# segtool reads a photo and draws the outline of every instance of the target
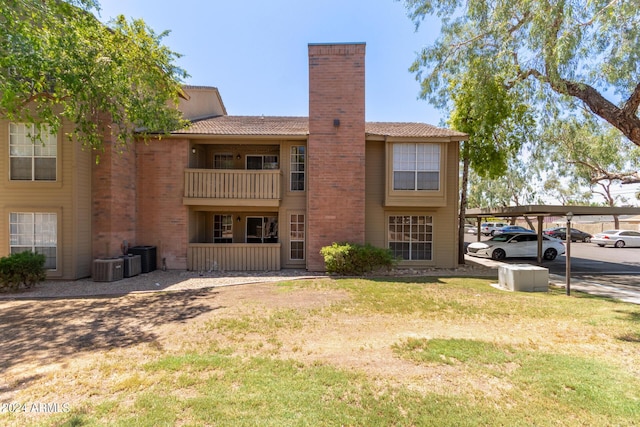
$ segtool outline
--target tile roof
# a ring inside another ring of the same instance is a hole
[[[307,136],[309,132],[308,117],[267,116],[229,116],[223,115],[194,121],[189,128],[174,132],[175,135],[183,134],[200,135],[233,135],[264,136]],[[451,137],[457,139],[466,139],[466,135],[463,133],[422,123],[390,122],[366,122],[364,132],[368,135],[398,137]]]
[[[173,132],[173,134],[225,135],[243,135],[266,136],[304,136],[308,135],[308,118],[304,117],[257,116],[217,116],[192,122],[190,127],[181,131]]]
[[[365,125],[366,134],[373,135],[395,137],[452,137],[466,139],[466,134],[449,129],[443,128],[423,123],[397,122],[367,122]]]

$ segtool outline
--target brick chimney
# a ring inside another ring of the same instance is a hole
[[[365,238],[365,43],[347,44],[309,44],[309,118],[307,202],[307,268],[311,271],[324,271],[324,261],[319,252],[322,247],[337,242],[346,242],[364,244]]]

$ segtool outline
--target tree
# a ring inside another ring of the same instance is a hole
[[[55,132],[64,117],[75,124],[75,131],[67,136],[95,149],[101,149],[104,131],[112,132],[118,142],[124,144],[131,140],[134,132],[139,132],[144,136],[151,132],[160,133],[182,128],[185,124],[176,108],[181,88],[181,82],[188,74],[173,63],[179,56],[160,43],[167,33],[156,34],[141,20],[128,21],[121,15],[106,26],[92,14],[99,11],[98,2],[90,0],[0,0],[0,115],[12,120],[40,124],[48,124]]]
[[[532,104],[542,102],[546,113],[561,116],[581,103],[594,115],[604,119],[636,145],[640,145],[640,119],[637,112],[640,102],[640,11],[637,0],[582,0],[493,2],[485,0],[405,0],[410,16],[418,26],[427,15],[437,15],[442,21],[441,35],[434,44],[423,49],[411,68],[421,82],[423,97],[440,106],[447,103],[450,95],[449,76],[473,61],[482,61],[494,64],[500,70],[506,87],[518,87]]]
[[[533,185],[539,180],[536,172],[532,172],[529,163],[514,158],[514,163],[502,176],[492,179],[483,178],[475,173],[470,180],[469,192],[468,196],[469,200],[469,207],[474,208],[504,207],[511,206],[519,206],[531,204],[538,204],[540,201],[539,192],[540,190]]]
[[[622,184],[633,184],[640,183],[640,147],[634,145],[627,140],[615,129],[603,126],[588,115],[580,119],[573,117],[555,123],[546,129],[542,137],[546,145],[555,151],[555,160],[560,166],[564,163],[581,179],[588,185],[593,185],[605,182],[616,182]]]
[[[526,142],[533,121],[529,114],[528,106],[520,102],[520,94],[514,89],[503,86],[501,72],[491,64],[481,61],[469,61],[466,67],[459,67],[456,73],[448,76],[449,82],[448,86],[453,102],[453,109],[450,116],[449,123],[454,129],[469,134],[469,141],[463,147],[463,158],[468,158],[470,167],[481,176],[493,178],[503,175],[507,169],[510,161]]]
[[[464,233],[465,213],[467,206],[468,182],[471,168],[481,176],[491,178],[503,175],[508,168],[508,164],[526,141],[528,126],[533,123],[529,115],[529,108],[518,101],[519,97],[516,90],[507,88],[502,84],[499,72],[492,64],[481,61],[470,61],[466,68],[460,69],[457,73],[449,75],[449,89],[452,94],[454,107],[449,122],[453,128],[469,134],[469,139],[463,143],[461,150],[462,166],[462,178],[459,210],[459,263],[464,264]]]
[[[575,180],[569,180],[563,179],[556,172],[551,172],[549,176],[544,181],[542,187],[542,193],[549,199],[556,201],[562,206],[577,205],[588,205],[593,204],[592,200],[592,193],[588,191]]]
[[[476,208],[519,206],[533,204],[540,204],[539,189],[533,184],[538,181],[539,173],[534,160],[523,160],[519,158],[515,158],[510,161],[509,167],[505,173],[498,177],[494,178],[481,177],[479,174],[471,175],[470,184],[468,191],[469,207]],[[528,216],[523,216],[531,229],[536,228]],[[511,219],[511,225],[515,224],[515,217]]]
[[[586,115],[580,119],[573,117],[555,123],[545,131],[542,137],[548,150],[551,155],[547,157],[551,163],[557,165],[557,170],[565,175],[577,178],[579,183],[590,188],[593,193],[602,197],[607,206],[614,207],[617,203],[626,201],[613,193],[613,185],[618,184],[629,184],[640,183],[640,148],[627,140],[617,130],[607,126],[603,126],[590,115]],[[618,229],[618,217],[614,215],[615,225]]]

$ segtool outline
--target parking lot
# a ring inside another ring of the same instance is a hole
[[[640,300],[640,248],[626,248],[600,247],[591,243],[582,243],[572,242],[571,247],[571,280],[573,285],[578,283],[598,287],[615,287],[629,293],[636,293]],[[543,261],[542,266],[549,269],[549,274],[557,277],[560,282],[565,283],[566,258],[563,254],[552,261]],[[520,264],[524,263],[537,264],[537,258],[507,258],[503,262]],[[477,241],[477,236],[465,233],[465,242],[469,243]],[[489,239],[482,236],[482,240]]]

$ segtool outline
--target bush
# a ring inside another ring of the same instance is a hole
[[[323,247],[320,252],[324,259],[327,272],[345,275],[357,275],[385,268],[388,270],[392,268],[397,264],[397,260],[393,256],[391,250],[374,247],[370,244],[362,245],[344,242],[346,243],[334,243],[330,246]]]
[[[44,269],[45,257],[43,254],[34,253],[30,251],[26,251],[13,254],[7,257],[0,258],[0,292],[6,292],[17,291],[22,284],[27,288],[31,288],[37,283],[44,280],[47,277]]]

